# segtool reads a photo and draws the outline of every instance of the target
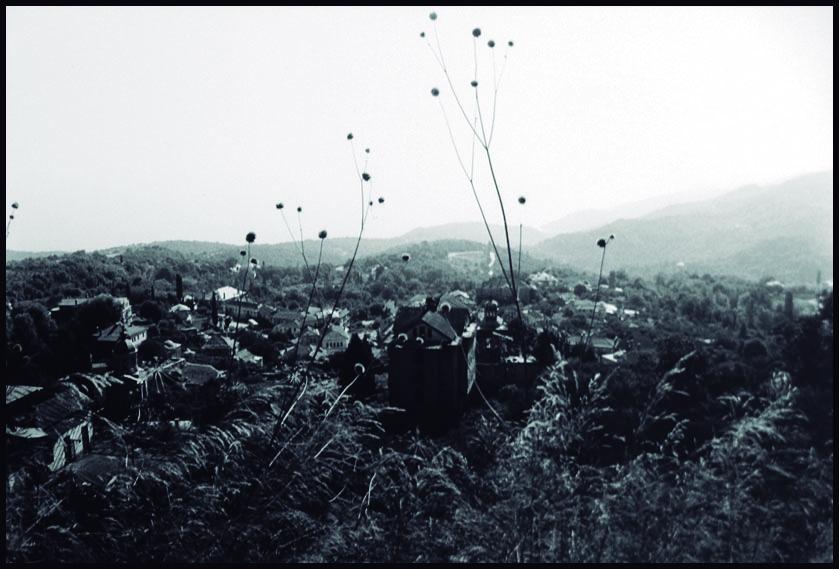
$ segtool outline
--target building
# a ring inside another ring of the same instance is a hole
[[[260,304],[252,300],[240,298],[236,298],[222,302],[222,306],[224,313],[238,320],[254,319],[258,317],[259,313]]]
[[[502,304],[508,304],[514,302],[511,288],[505,284],[483,285],[477,288],[476,295],[476,301],[480,303],[493,300]],[[516,288],[519,301],[523,303],[530,303],[535,288],[523,282],[516,282]]]
[[[222,302],[233,299],[237,298],[245,293],[234,287],[230,286],[225,286],[219,288],[214,291],[216,298],[217,302]]]
[[[232,345],[223,337],[217,334],[212,334],[195,354],[189,356],[189,361],[192,363],[206,364],[221,369],[226,368],[231,358],[232,352]]]
[[[187,306],[183,304],[176,304],[169,309],[170,314],[174,316],[179,323],[184,323],[191,322],[192,319],[191,314],[192,310]]]
[[[235,354],[235,359],[239,362],[250,368],[263,368],[263,358],[254,354],[246,349],[241,349]]]
[[[321,346],[323,353],[328,354],[332,354],[346,350],[350,340],[350,336],[347,330],[341,326],[329,326],[329,329],[326,333]]]
[[[116,373],[133,373],[137,368],[137,350],[140,344],[147,339],[147,327],[128,325],[121,321],[94,334],[95,340],[92,353],[93,369],[97,371],[112,371]]]
[[[224,377],[224,372],[218,370],[214,367],[210,365],[197,363],[188,362],[183,367],[181,371],[181,375],[186,385],[195,386],[199,386]]]
[[[273,325],[272,333],[283,333],[289,336],[296,335],[300,330],[302,322],[302,313],[290,310],[277,310],[272,314],[271,321]]]
[[[34,406],[30,414],[18,426],[7,426],[7,457],[12,464],[10,470],[24,461],[33,459],[39,468],[53,472],[60,469],[83,453],[90,451],[93,434],[92,416],[90,412],[91,400],[74,385],[62,383],[50,398]]]
[[[443,430],[455,422],[465,408],[468,396],[474,384],[476,367],[475,354],[475,325],[471,324],[458,331],[459,323],[454,323],[444,314],[437,311],[436,301],[428,297],[425,307],[405,306],[397,310],[393,331],[397,339],[388,346],[389,366],[388,389],[391,404],[405,410],[408,420],[418,424],[426,431],[436,431]]]
[[[64,298],[59,302],[57,306],[51,309],[51,315],[58,325],[62,325],[72,320],[78,312],[79,309],[91,299],[87,298]]]

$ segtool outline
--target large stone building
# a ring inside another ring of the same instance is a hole
[[[400,308],[397,312],[394,325],[395,341],[388,347],[389,365],[388,391],[391,404],[406,411],[408,419],[419,424],[425,431],[441,431],[455,422],[463,411],[475,380],[475,326],[437,311],[437,303],[430,299],[423,307],[412,306]]]

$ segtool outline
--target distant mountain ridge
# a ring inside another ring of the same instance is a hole
[[[590,231],[555,236],[538,244],[532,252],[582,269],[597,270],[599,255],[595,243],[598,238],[616,234],[616,239],[609,247],[607,262],[610,267],[640,272],[677,270],[677,263],[683,263],[686,270],[729,274],[749,278],[771,276],[791,282],[813,282],[818,271],[832,276],[833,216],[833,175],[832,171],[803,176],[775,185],[743,187],[708,200],[671,205],[636,219],[621,219]]]
[[[833,172],[829,171],[801,176],[779,184],[762,186],[750,185],[705,200],[672,204],[633,217],[619,218],[591,229],[548,236],[537,228],[524,227],[523,247],[530,256],[594,272],[600,264],[596,240],[614,233],[617,239],[608,247],[607,266],[642,273],[677,271],[677,263],[684,263],[685,270],[727,274],[754,279],[769,275],[790,282],[812,282],[820,270],[826,280],[833,272],[833,227],[832,206]],[[461,249],[472,242],[475,249],[485,248],[490,241],[481,222],[462,222],[414,229],[400,236],[391,238],[364,238],[359,249],[360,257],[392,252],[416,243],[447,241],[453,248],[457,242]],[[130,247],[157,246],[190,255],[216,259],[237,259],[242,245],[196,241],[164,241],[100,250],[105,254],[117,253]],[[251,247],[251,256],[274,266],[296,266],[302,264],[299,246],[287,242],[276,244],[257,243]],[[354,237],[330,237],[324,243],[323,258],[325,263],[342,264],[350,258],[356,242]],[[29,253],[6,250],[7,262],[32,257],[48,256],[53,253]],[[490,225],[501,254],[507,247],[502,225]],[[626,206],[628,213],[637,214],[658,199],[654,198]],[[310,263],[318,253],[319,240],[308,240],[304,243]],[[518,248],[518,227],[510,226],[511,248]],[[603,210],[604,215],[615,216],[615,210]],[[591,216],[580,223],[595,223]]]

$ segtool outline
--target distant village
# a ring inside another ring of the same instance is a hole
[[[548,271],[531,272],[518,291],[526,326],[538,335],[557,330],[554,343],[530,344],[524,351],[511,327],[518,325],[511,290],[497,278],[478,284],[472,294],[457,289],[438,296],[419,294],[400,302],[386,300],[383,310],[367,319],[352,319],[349,309],[310,306],[307,311],[279,308],[255,300],[245,291],[227,285],[202,294],[180,292],[175,302],[165,302],[169,314],[157,324],[139,315],[135,309],[155,293],[138,284],[127,287],[127,296],[113,297],[120,309],[119,318],[95,331],[89,355],[90,372],[70,374],[54,386],[6,385],[6,435],[9,472],[34,461],[48,474],[70,465],[78,469],[99,469],[103,456],[92,452],[106,422],[96,421],[99,416],[111,421],[152,422],[159,420],[149,410],[149,399],[164,396],[174,382],[189,390],[199,390],[210,382],[224,382],[236,377],[252,382],[283,380],[289,367],[313,362],[316,369],[327,370],[330,359],[351,350],[352,342],[372,356],[372,390],[392,407],[404,410],[400,421],[431,433],[440,432],[455,424],[472,400],[492,396],[507,385],[532,387],[544,367],[573,353],[588,353],[598,366],[616,366],[645,340],[645,335],[657,322],[630,300],[630,285],[619,281],[613,270],[597,292],[587,280],[570,287]],[[50,309],[50,318],[60,325],[72,321],[90,298],[64,298]],[[790,311],[816,311],[810,303],[795,302],[779,281],[764,285]],[[277,352],[270,362],[241,343],[245,332]],[[541,312],[533,298],[552,298],[562,309],[550,315]],[[139,356],[153,329],[158,349],[151,362]],[[482,253],[449,255],[449,263],[476,263]],[[191,429],[189,416],[167,420],[176,429]]]

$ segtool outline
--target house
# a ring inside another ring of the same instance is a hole
[[[79,309],[91,299],[87,298],[65,298],[58,302],[57,306],[51,309],[51,315],[58,325],[62,325],[72,320],[78,312]]]
[[[260,319],[264,321],[273,323],[273,315],[277,312],[277,308],[271,306],[266,304],[261,304],[258,308],[257,315]]]
[[[329,326],[329,329],[326,333],[321,346],[324,353],[328,354],[332,354],[346,350],[350,340],[350,336],[347,330],[341,326]]]
[[[176,304],[170,308],[169,312],[174,316],[179,323],[190,322],[192,321],[191,313],[191,309],[187,306],[183,304]]]
[[[93,367],[94,371],[112,371],[118,373],[132,373],[137,367],[137,348],[147,337],[147,327],[127,325],[121,321],[94,334],[95,341],[92,352]]]
[[[512,303],[514,302],[511,288],[503,281],[492,280],[477,288],[476,295],[476,301],[479,303],[494,300],[500,303]],[[519,301],[523,303],[530,303],[535,287],[522,282],[517,284],[517,292]]]
[[[596,336],[592,336],[588,343],[588,348],[590,349],[598,356],[616,351],[619,344],[618,338],[613,338],[613,339]],[[573,348],[585,342],[585,335],[570,336],[568,340],[569,347]]]
[[[544,271],[539,272],[530,274],[527,278],[528,282],[533,285],[558,285],[558,279],[554,276]]]
[[[167,358],[171,358],[180,357],[182,354],[182,344],[177,343],[170,339],[168,339],[163,342],[163,346],[166,351]]]
[[[193,363],[207,364],[222,369],[228,365],[232,352],[232,347],[222,336],[215,334],[210,336],[201,348],[195,354],[190,357],[189,361]]]
[[[110,351],[115,344],[123,340],[131,346],[136,348],[147,339],[148,333],[148,328],[144,326],[127,325],[121,321],[94,333],[94,337],[98,348]]]
[[[237,298],[245,293],[238,289],[231,286],[225,286],[219,288],[214,291],[217,302],[222,302]]]
[[[252,319],[258,317],[260,304],[252,300],[241,298],[236,298],[222,302],[222,307],[225,314],[229,315],[238,320],[247,319]]]
[[[19,463],[27,459],[34,459],[40,468],[53,472],[60,469],[83,453],[90,451],[93,434],[92,416],[90,412],[91,400],[74,385],[63,382],[56,390],[51,397],[35,406],[25,420],[21,422],[21,426],[7,427],[7,458],[13,463]]]
[[[470,325],[458,331],[446,315],[437,310],[437,302],[428,296],[424,306],[402,306],[396,313],[392,332],[397,339],[388,346],[389,371],[388,382],[389,399],[392,405],[404,409],[409,420],[417,423],[425,430],[438,431],[452,424],[464,409],[475,379],[475,324]],[[447,313],[451,315],[452,307],[447,306]]]
[[[199,386],[224,377],[224,372],[218,370],[211,365],[189,362],[182,367],[181,376],[186,384],[192,386]]]
[[[248,367],[259,368],[263,367],[263,358],[254,354],[247,349],[243,349],[236,352],[235,359],[244,364]]]

